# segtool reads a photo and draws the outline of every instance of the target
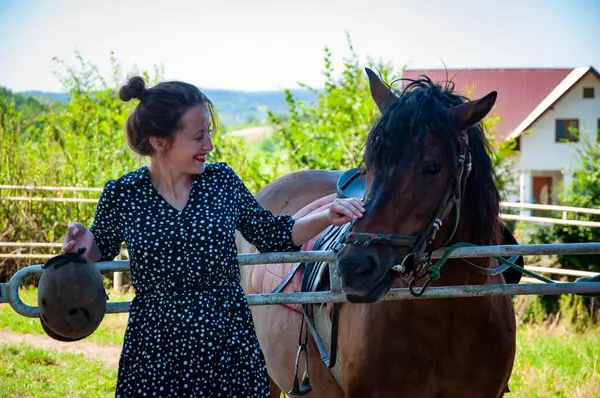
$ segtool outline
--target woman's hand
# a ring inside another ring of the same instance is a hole
[[[362,200],[354,198],[343,198],[345,199],[336,198],[330,207],[327,216],[328,222],[332,225],[340,226],[358,218],[362,217],[365,210]]]
[[[68,252],[76,252],[80,248],[85,246],[86,250],[83,254],[88,257],[94,245],[94,237],[92,232],[86,227],[83,224],[75,222],[70,224],[66,235],[64,240],[64,244],[62,249],[65,253]]]

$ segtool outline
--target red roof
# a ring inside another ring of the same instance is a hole
[[[482,97],[491,91],[498,91],[498,96],[495,106],[490,114],[498,116],[503,120],[495,125],[496,138],[501,140],[507,137],[546,97],[564,79],[572,72],[574,68],[547,69],[541,68],[516,68],[510,69],[407,69],[404,73],[403,78],[416,79],[420,75],[425,75],[435,82],[453,81],[455,94],[467,95],[473,99]],[[409,82],[403,81],[404,85]]]

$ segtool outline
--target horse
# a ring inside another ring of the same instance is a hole
[[[314,339],[308,338],[306,353],[310,359],[310,390],[302,393],[309,397],[348,398],[395,397],[502,397],[507,392],[516,350],[516,321],[511,296],[487,296],[472,298],[427,298],[395,301],[382,299],[391,288],[410,288],[416,291],[427,286],[506,284],[505,275],[473,271],[497,267],[497,261],[490,258],[448,259],[439,275],[430,273],[436,260],[431,260],[432,251],[459,242],[486,245],[503,244],[503,226],[500,216],[500,196],[495,184],[489,146],[482,121],[494,105],[497,95],[494,91],[479,99],[471,100],[455,93],[451,82],[441,85],[424,76],[409,81],[402,90],[394,90],[366,67],[371,96],[380,112],[367,134],[360,171],[365,180],[364,202],[366,210],[363,217],[351,223],[340,243],[337,259],[342,287],[348,301],[339,305],[338,352],[337,362],[342,374],[340,382],[322,361]],[[256,332],[266,360],[273,398],[290,390],[292,381],[297,374],[298,336],[304,317],[282,305],[251,306]],[[288,174],[268,185],[255,195],[260,204],[275,214],[296,214],[319,199],[336,193],[341,172],[330,170],[306,170]],[[246,293],[253,293],[252,276],[262,265],[242,267],[241,283]],[[254,248],[241,238],[237,247],[240,252],[251,253]]]

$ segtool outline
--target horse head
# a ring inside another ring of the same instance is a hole
[[[395,93],[372,71],[366,68],[372,97],[381,113],[368,133],[361,171],[366,175],[365,215],[353,224],[338,255],[338,262],[343,288],[351,302],[373,302],[382,298],[400,274],[412,280],[419,279],[431,264],[431,251],[461,239],[477,244],[496,244],[501,240],[502,226],[499,216],[499,194],[495,184],[489,149],[481,121],[491,110],[498,94],[494,91],[481,98],[473,101],[454,93],[450,83],[443,87],[424,76],[410,81],[402,91]]]

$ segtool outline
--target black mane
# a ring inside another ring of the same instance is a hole
[[[386,188],[394,185],[391,180],[395,174],[395,169],[408,167],[411,159],[420,154],[424,136],[428,129],[442,141],[447,150],[449,166],[456,157],[456,151],[453,141],[455,133],[448,116],[447,109],[469,101],[466,97],[453,93],[454,87],[453,82],[446,82],[445,86],[433,83],[428,77],[422,76],[417,80],[401,79],[410,81],[393,102],[384,111],[380,118],[376,120],[367,137],[363,161],[366,168],[375,172],[375,186],[381,190],[373,193],[369,200],[375,200],[374,208],[387,196]],[[470,214],[477,214],[477,222],[472,222],[472,236],[469,242],[480,245],[490,245],[499,243],[502,231],[502,223],[499,217],[500,196],[495,183],[495,176],[490,156],[491,148],[485,134],[483,124],[478,124],[467,129],[473,165],[462,204],[468,203],[469,213],[462,212],[463,219]]]

